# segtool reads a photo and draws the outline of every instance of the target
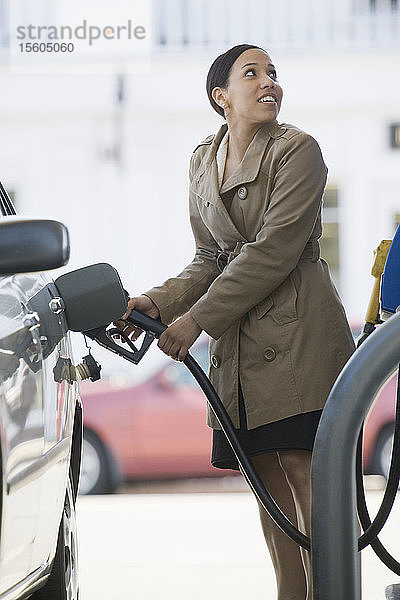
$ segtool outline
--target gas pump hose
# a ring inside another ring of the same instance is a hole
[[[307,550],[311,548],[310,538],[297,529],[287,518],[276,503],[265,487],[239,442],[232,422],[217,393],[206,375],[193,357],[188,353],[183,362],[192,374],[201,388],[210,404],[236,456],[248,483],[263,507],[280,529],[299,545]],[[371,522],[366,505],[361,468],[357,469],[358,506],[360,521],[365,533],[359,539],[359,551],[370,544],[381,560],[395,573],[400,574],[400,565],[384,548],[377,537],[388,517],[396,495],[400,472],[400,436],[395,434],[394,452],[393,450],[389,479],[383,501],[375,519]],[[151,318],[134,309],[126,320],[143,330],[152,332],[157,339],[167,327],[159,321]],[[400,430],[400,410],[397,410],[396,419],[396,432]],[[400,402],[400,390],[398,396],[398,406]],[[359,449],[362,446],[359,437]]]
[[[284,514],[268,492],[241,446],[236,434],[232,421],[210,381],[195,359],[188,353],[183,361],[201,388],[210,404],[236,456],[248,483],[263,507],[279,527],[294,541],[300,546],[310,551],[310,539],[297,529]],[[157,339],[168,326],[157,320],[153,319],[134,309],[126,320],[144,331],[151,331]],[[123,337],[123,333],[119,332]]]

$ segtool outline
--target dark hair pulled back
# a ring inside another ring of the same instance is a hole
[[[207,76],[206,85],[207,94],[211,105],[217,113],[224,117],[224,109],[216,103],[212,96],[212,90],[216,87],[226,88],[232,66],[238,57],[247,50],[252,49],[259,49],[266,52],[263,48],[255,45],[245,44],[240,44],[229,49],[224,53],[220,55],[215,59],[210,68]]]

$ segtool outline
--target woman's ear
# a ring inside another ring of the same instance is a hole
[[[228,106],[225,92],[222,88],[218,87],[214,87],[212,91],[212,97],[214,100],[221,108],[226,109]]]

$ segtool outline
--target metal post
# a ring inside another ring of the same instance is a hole
[[[362,423],[381,384],[400,362],[400,312],[377,329],[360,347],[347,363],[332,389],[322,415],[315,442],[312,464],[312,529],[311,534],[314,595],[315,600],[361,600],[359,564],[357,558],[357,535],[355,461],[357,440]]]

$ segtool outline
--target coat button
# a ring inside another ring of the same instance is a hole
[[[276,357],[276,353],[275,349],[271,347],[267,347],[264,351],[264,359],[269,362],[272,362]]]
[[[220,357],[216,355],[212,355],[211,358],[211,363],[214,368],[219,368],[221,363]]]
[[[243,200],[247,197],[248,191],[246,187],[244,186],[242,186],[238,189],[237,194],[238,192],[238,197],[242,200]]]

